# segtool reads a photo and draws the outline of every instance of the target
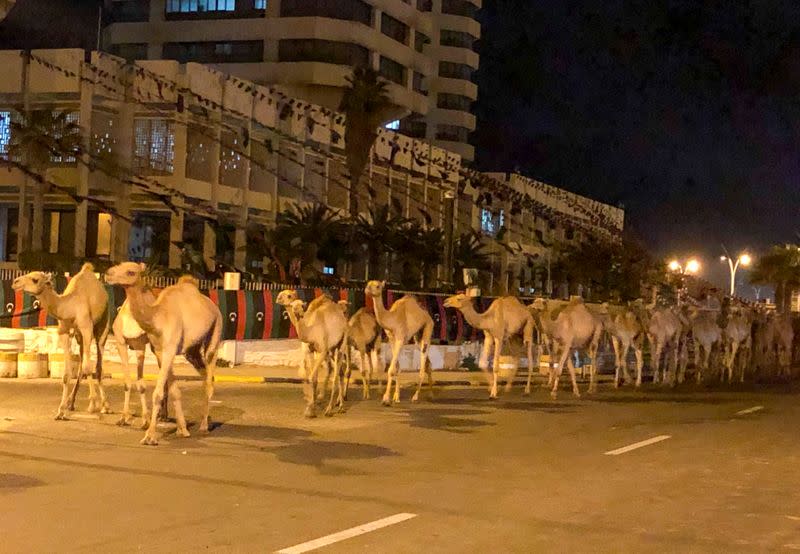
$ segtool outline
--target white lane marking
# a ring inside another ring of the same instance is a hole
[[[417,514],[407,513],[399,513],[394,515],[348,529],[310,541],[282,549],[276,552],[276,554],[300,554],[367,533],[392,525],[414,518]]]
[[[672,437],[669,435],[660,435],[630,445],[613,450],[605,452],[604,455],[610,455],[615,456],[646,446],[660,442]]]
[[[737,412],[736,411],[736,415],[744,415],[756,412],[761,410],[764,409],[764,406],[759,405],[746,409],[741,410]]]

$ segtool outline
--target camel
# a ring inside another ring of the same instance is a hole
[[[392,402],[396,403],[400,402],[400,387],[397,375],[397,365],[401,348],[413,338],[418,336],[417,343],[420,350],[420,369],[417,389],[412,399],[413,403],[418,401],[424,379],[427,374],[431,395],[433,390],[433,380],[428,359],[428,350],[430,345],[433,328],[433,320],[429,313],[419,305],[418,301],[412,296],[408,295],[394,302],[388,311],[384,305],[382,295],[386,282],[373,280],[367,283],[365,293],[373,299],[376,320],[386,333],[392,349],[392,355],[387,374],[387,387],[382,401],[385,406],[391,405],[390,396],[393,378],[395,382],[395,388]]]
[[[673,384],[683,380],[678,375],[677,369],[681,346],[681,340],[684,324],[677,311],[671,307],[657,307],[651,304],[648,308],[644,327],[651,347],[651,364],[653,368],[653,383],[657,384],[661,380],[666,383],[668,356],[668,351],[673,350]],[[664,357],[664,366],[662,370],[662,353]]]
[[[691,323],[691,330],[695,351],[695,361],[696,381],[699,385],[702,382],[703,372],[710,370],[710,357],[714,346],[722,340],[722,331],[717,323],[718,311],[698,309],[700,308],[693,306],[689,308],[689,319]]]
[[[339,369],[339,351],[346,337],[347,320],[341,308],[327,296],[320,296],[310,303],[301,318],[297,315],[302,309],[302,303],[298,303],[297,292],[291,289],[280,291],[276,299],[276,303],[285,307],[288,315],[301,341],[306,344],[314,359],[309,370],[305,371],[304,395],[306,400],[305,416],[311,418],[316,416],[315,406],[317,377],[319,368],[329,357],[333,356],[332,372],[334,379],[329,403],[325,411],[325,415],[332,415],[335,393],[338,385],[339,395],[338,404],[341,409],[343,405],[343,398],[341,380]]]
[[[745,372],[752,348],[752,332],[753,326],[752,313],[746,307],[731,307],[730,315],[723,333],[723,338],[725,350],[724,365],[727,370],[728,383],[733,381],[733,373],[738,353],[741,372],[739,381],[744,382]]]
[[[149,341],[146,333],[136,321],[131,312],[130,302],[126,299],[117,314],[112,326],[112,332],[114,336],[123,370],[125,382],[124,387],[124,402],[122,416],[116,424],[123,426],[131,425],[133,418],[130,411],[130,399],[132,386],[131,369],[129,364],[128,349],[134,350],[137,360],[136,373],[137,371],[136,388],[140,396],[142,425],[143,430],[148,426],[148,411],[146,396],[146,388],[143,377],[145,356],[145,351]],[[144,300],[147,304],[154,304],[156,297],[149,291],[143,292]],[[157,348],[151,345],[151,349],[157,356]]]
[[[351,373],[351,349],[354,348],[360,356],[360,370],[363,390],[362,399],[370,399],[371,378],[374,368],[373,356],[377,359],[380,354],[382,344],[381,337],[382,333],[375,317],[365,308],[361,308],[348,320],[347,343],[345,347],[346,363],[346,373],[344,383],[344,398],[347,399],[347,394]],[[347,301],[339,301],[341,305]]]
[[[222,329],[222,317],[217,306],[199,291],[196,281],[188,276],[180,278],[177,284],[169,286],[161,291],[154,302],[149,302],[142,276],[146,265],[132,262],[124,262],[108,269],[106,279],[107,283],[121,285],[125,290],[133,318],[145,332],[159,354],[159,375],[153,392],[150,424],[141,443],[145,445],[158,445],[157,423],[162,401],[168,386],[175,413],[178,436],[189,437],[181,400],[181,392],[173,374],[173,363],[176,355],[183,354],[186,359],[200,374],[204,382],[204,403],[198,431],[205,434],[209,428],[209,404],[214,391],[213,380]]]
[[[479,367],[487,374],[489,354],[493,352],[492,378],[489,386],[490,398],[496,399],[499,370],[499,360],[503,345],[511,336],[521,334],[527,349],[528,376],[524,394],[530,394],[531,381],[534,364],[533,345],[534,318],[529,310],[515,297],[506,296],[495,299],[484,313],[478,313],[475,309],[472,298],[463,293],[447,298],[444,302],[445,307],[458,309],[472,327],[482,330],[484,334],[484,341],[479,360]],[[506,381],[505,392],[509,391],[513,383],[513,375]],[[538,355],[536,364],[538,367]]]
[[[643,355],[644,330],[642,322],[635,311],[628,307],[620,306],[610,306],[604,304],[604,310],[607,314],[603,319],[604,328],[610,336],[615,355],[615,373],[614,384],[615,388],[619,387],[620,373],[624,374],[625,383],[630,383],[631,379],[627,366],[627,357],[629,350],[633,349],[635,355],[637,372],[635,386],[640,387],[642,383]]]
[[[47,312],[58,320],[59,345],[65,356],[65,370],[62,382],[62,398],[55,419],[66,420],[68,407],[73,408],[81,375],[86,375],[89,383],[89,401],[88,412],[110,413],[105,391],[102,384],[102,355],[109,330],[108,319],[108,296],[105,289],[95,275],[93,266],[87,262],[70,281],[61,296],[54,291],[51,275],[36,271],[17,278],[12,284],[13,290],[22,290],[35,296]],[[71,341],[70,332],[74,332],[79,345],[81,365],[81,372],[71,393],[68,391],[72,373]],[[94,340],[97,347],[97,360],[94,373],[90,372],[91,358],[91,345]]]
[[[764,313],[762,312],[757,314],[755,318],[756,324],[754,352],[754,360],[760,368],[772,364],[778,374],[788,375],[790,373],[792,358],[794,335],[794,331],[791,319],[787,314]]]
[[[577,384],[574,364],[570,355],[573,350],[587,350],[592,362],[588,392],[593,393],[596,389],[595,377],[596,377],[597,352],[603,329],[601,320],[589,311],[579,296],[570,300],[569,304],[557,313],[546,300],[538,298],[529,306],[538,327],[549,335],[554,351],[558,356],[557,369],[551,367],[550,378],[552,382],[551,398],[556,399],[559,381],[565,363],[567,362],[573,388],[573,394],[577,397],[581,397]]]

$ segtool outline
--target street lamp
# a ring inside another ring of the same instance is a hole
[[[736,287],[735,278],[736,272],[740,265],[746,267],[752,263],[752,259],[750,255],[746,253],[742,253],[734,260],[728,255],[721,256],[720,260],[724,262],[727,261],[728,263],[730,274],[730,295],[732,298],[735,294],[735,285]]]
[[[686,264],[681,264],[678,260],[674,259],[668,263],[668,269],[674,273],[685,275],[685,274],[692,275],[697,274],[700,270],[700,263],[696,258],[691,258],[684,263]]]

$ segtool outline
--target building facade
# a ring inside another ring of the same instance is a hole
[[[108,12],[103,48],[129,60],[162,59],[209,64],[223,72],[261,84],[276,86],[284,93],[334,110],[338,105],[346,78],[354,65],[368,65],[379,71],[388,83],[389,95],[396,109],[387,114],[387,124],[405,134],[458,153],[466,162],[474,158],[474,149],[468,142],[470,133],[475,130],[475,118],[470,111],[478,92],[472,76],[478,67],[479,57],[474,48],[480,36],[480,25],[475,18],[481,0],[105,0]]]

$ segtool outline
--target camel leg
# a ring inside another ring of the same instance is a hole
[[[72,366],[72,360],[70,350],[70,337],[68,333],[63,333],[58,335],[60,347],[65,355],[65,367],[64,374],[62,378],[62,397],[55,419],[58,420],[67,420],[67,411],[69,399],[69,386],[73,369]]]
[[[619,387],[620,378],[621,374],[621,369],[622,361],[621,363],[622,353],[621,355],[622,346],[621,341],[615,337],[611,337],[611,341],[615,356],[615,370],[614,387],[617,388]]]
[[[412,398],[412,402],[418,402],[422,386],[427,375],[429,385],[429,389],[432,398],[433,394],[433,385],[432,374],[429,366],[428,353],[432,331],[432,326],[427,326],[423,331],[419,346],[420,348],[420,370],[417,390]]]
[[[702,355],[701,351],[702,347],[697,341],[695,347],[695,360],[696,382],[698,384],[700,384],[702,380]]]
[[[338,369],[338,358],[335,352],[331,353],[329,352],[325,354],[326,358],[333,357],[333,360],[328,359],[328,367],[333,372],[332,375],[331,388],[329,401],[324,411],[324,416],[331,416],[334,404],[334,400],[337,387],[337,382],[339,382]]]
[[[83,326],[79,329],[79,333],[82,346],[81,361],[81,371],[86,377],[90,389],[89,398],[89,405],[87,411],[89,413],[94,413],[99,411],[101,407],[97,397],[97,386],[95,373],[90,371],[91,361],[91,352],[92,330],[92,326]]]
[[[557,391],[560,379],[563,372],[564,365],[569,357],[570,349],[565,346],[563,351],[560,355],[557,363],[557,367],[553,368],[551,372],[553,380],[551,395],[552,398],[555,399],[557,395]]]
[[[492,379],[490,391],[490,399],[496,399],[498,395],[497,390],[499,371],[499,364],[500,354],[502,350],[503,339],[498,337],[493,339],[493,352],[492,375]]]
[[[343,399],[347,400],[349,388],[352,372],[352,368],[351,364],[352,360],[351,355],[351,346],[349,345],[343,346],[344,350],[343,354],[344,356],[344,371],[343,369],[344,376],[343,385],[344,383]],[[363,366],[361,369],[362,379],[363,382]]]
[[[136,386],[140,399],[141,409],[142,429],[146,428],[148,421],[149,410],[148,409],[146,395],[146,387],[144,381],[145,346],[141,348],[137,348],[136,352],[137,360],[137,377]]]
[[[636,367],[637,375],[635,385],[637,388],[641,386],[642,382],[642,373],[644,364],[643,355],[643,349],[641,345],[637,345],[639,346],[634,346],[634,352],[636,360]]]
[[[657,384],[659,381],[659,374],[660,370],[661,358],[663,348],[663,344],[657,340],[651,340],[651,345],[654,345],[653,351],[651,357],[651,363],[653,367],[653,384]]]
[[[100,414],[107,414],[112,413],[107,398],[106,392],[103,383],[103,360],[105,344],[107,335],[107,331],[104,331],[100,337],[96,337],[95,341],[97,349],[97,356],[95,376],[96,376],[98,391],[100,398]]]
[[[392,380],[397,378],[396,374],[397,372],[397,363],[401,347],[402,347],[402,342],[395,340],[392,344],[392,355],[389,367],[387,373],[387,384],[385,393],[381,402],[386,406],[390,406],[390,395],[392,387]],[[397,388],[394,401],[399,403],[399,384]]]
[[[304,413],[305,417],[310,418],[316,417],[315,403],[317,395],[316,392],[316,385],[319,368],[324,361],[324,355],[320,353],[315,354],[315,355],[313,364],[310,371],[306,377],[306,381],[304,384],[304,395],[306,402],[306,408]]]
[[[324,377],[321,381],[321,385],[317,393],[316,400],[320,401],[324,400],[327,395],[328,382],[331,377],[331,370],[329,362],[326,355],[321,365],[325,367],[326,372]]]
[[[745,372],[750,356],[752,346],[748,339],[745,343],[742,354],[740,356],[740,362],[739,360],[741,371],[740,382],[744,383],[745,379]]]
[[[204,350],[204,367],[200,372],[204,380],[204,394],[203,411],[198,428],[198,432],[205,433],[209,432],[210,418],[210,402],[214,394],[214,378],[216,371],[216,367],[221,329],[217,326]]]
[[[576,370],[571,356],[567,356],[566,363],[568,364],[568,368],[570,375],[573,387],[573,393],[576,398],[580,398],[580,394],[576,378]]]
[[[537,345],[536,352],[535,363],[534,361],[533,350],[533,342],[532,337],[528,339],[527,347],[528,361],[528,372],[526,386],[524,390],[524,395],[529,395],[531,391],[531,383],[534,363],[538,370],[540,350]]]
[[[733,374],[734,366],[739,347],[738,341],[733,341],[730,346],[730,350],[729,357],[727,362],[728,376],[728,382],[731,383],[733,382]]]
[[[79,369],[75,383],[71,390],[69,397],[68,408],[69,411],[75,411],[75,404],[80,382],[83,378],[82,361],[84,359],[83,350],[83,341],[77,336],[78,331],[74,331],[79,350]],[[70,350],[71,355],[71,338],[69,342]],[[91,394],[91,387],[90,392]]]
[[[361,352],[362,374],[363,398],[368,399],[370,398],[371,376],[374,370],[372,356],[372,352]]]
[[[181,396],[182,394],[175,378],[173,377],[169,379],[168,388],[169,396],[172,401],[175,414],[176,423],[177,427],[176,432],[176,436],[185,437],[189,437],[190,434],[187,428],[185,417],[182,406]]]
[[[158,444],[157,429],[157,423],[166,389],[168,379],[171,375],[172,371],[172,364],[176,354],[174,348],[164,348],[161,354],[161,361],[159,373],[152,397],[152,409],[150,419],[150,424],[147,429],[144,437],[140,442],[144,445],[151,445],[153,446]],[[165,339],[164,344],[166,345],[172,342]]]
[[[620,362],[621,362],[622,372],[625,384],[629,384],[633,380],[630,374],[627,362],[628,352],[633,348],[635,352],[635,346],[631,342],[627,342],[623,344]]]
[[[117,425],[124,426],[130,425],[132,421],[132,416],[130,410],[130,400],[132,384],[131,373],[131,368],[129,364],[128,352],[128,348],[127,344],[122,336],[115,334],[115,339],[124,377],[124,400],[121,418],[117,421]]]
[[[484,331],[484,340],[478,362],[478,365],[486,378],[489,389],[491,394],[491,379],[488,370],[488,360],[491,350],[492,350],[493,338],[488,332]]]

